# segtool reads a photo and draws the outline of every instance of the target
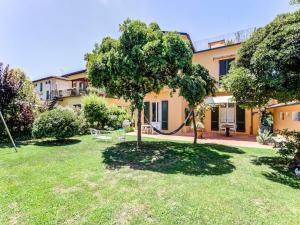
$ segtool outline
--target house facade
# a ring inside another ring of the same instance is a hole
[[[53,76],[47,77],[33,81],[35,87],[35,91],[40,100],[45,103],[52,106],[59,105],[65,107],[77,107],[81,108],[82,104],[82,96],[88,94],[88,88],[90,85],[87,78],[86,70],[81,70],[59,76]],[[110,105],[117,105],[129,109],[129,103],[121,99],[106,97],[107,103]],[[103,98],[105,95],[103,92]]]
[[[235,34],[233,38],[227,39],[222,37],[212,40],[205,40],[205,43],[201,42],[201,49],[195,47],[192,42],[190,36],[186,33],[180,33],[183,39],[190,43],[193,51],[193,63],[198,63],[205,67],[209,72],[218,82],[218,89],[215,96],[207,96],[205,102],[211,105],[211,109],[206,112],[204,124],[206,132],[219,132],[224,124],[231,124],[236,132],[242,134],[251,134],[255,135],[258,133],[260,116],[257,110],[253,110],[243,109],[233,100],[233,96],[222,88],[221,81],[223,76],[227,74],[230,68],[230,64],[236,59],[237,52],[243,40],[242,35]],[[153,93],[147,94],[144,99],[144,109],[142,113],[142,125],[150,124],[163,131],[168,132],[175,130],[184,122],[189,112],[188,107],[188,102],[177,92],[173,93],[169,88],[165,87],[159,94]],[[48,77],[34,81],[37,94],[42,101],[50,101],[54,105],[58,105],[72,107],[81,107],[82,103],[82,96],[88,92],[89,83],[86,74],[86,70],[82,70],[63,75],[59,77],[56,76]],[[267,109],[273,113],[274,117],[274,129],[281,129],[300,130],[300,103],[295,103],[291,104],[282,104],[272,105]],[[103,93],[109,105],[116,105],[130,109],[130,104],[122,99],[110,98]],[[192,131],[190,122],[179,131],[182,133],[188,133]],[[137,115],[135,115],[135,121],[137,121]]]

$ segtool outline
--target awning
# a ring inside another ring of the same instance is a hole
[[[205,98],[204,102],[207,104],[213,104],[211,105],[218,104],[235,103],[235,102],[233,98],[233,96],[217,96],[215,97],[209,96]]]

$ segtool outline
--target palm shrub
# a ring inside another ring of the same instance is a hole
[[[102,128],[106,125],[109,118],[109,112],[106,100],[102,97],[101,97],[94,95],[83,96],[83,110],[84,116],[90,127],[98,128]]]
[[[272,134],[269,131],[265,130],[263,131],[259,131],[258,136],[256,138],[258,143],[265,145],[266,145],[270,142],[272,138]]]
[[[75,136],[79,133],[79,122],[75,113],[71,110],[60,108],[58,108],[53,110],[41,113],[34,123],[32,133],[35,138],[55,138],[61,140]]]

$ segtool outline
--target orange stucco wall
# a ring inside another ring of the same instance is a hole
[[[240,45],[232,45],[234,46],[229,46],[222,48],[217,48],[206,51],[203,51],[198,53],[194,53],[193,56],[193,63],[198,63],[202,65],[207,69],[208,69],[210,74],[218,81],[219,81],[219,60],[227,59],[231,58],[235,58]]]
[[[155,102],[168,101],[168,130],[165,131],[170,131],[174,130],[180,126],[183,122],[185,118],[185,109],[187,106],[187,104],[184,98],[178,95],[178,92],[172,94],[172,96],[170,95],[171,91],[172,90],[168,88],[164,88],[159,94],[154,93],[150,93],[145,96],[144,101],[145,102]],[[144,114],[142,111],[142,124],[144,124]],[[137,113],[135,113],[135,120],[137,123]],[[184,130],[188,129],[189,128],[184,128]]]
[[[293,121],[292,116],[292,112],[300,112],[300,104],[296,105],[294,105],[281,107],[275,108],[268,110],[271,111],[273,113],[274,125],[274,129],[276,130],[280,130],[287,129],[291,131],[296,130],[296,131],[300,131],[300,121]],[[284,114],[284,120],[281,120],[280,117],[280,112],[283,112]]]

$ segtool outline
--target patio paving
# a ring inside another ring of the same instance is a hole
[[[198,139],[198,143],[203,143],[218,144],[231,146],[238,147],[243,147],[264,148],[272,148],[272,146],[259,144],[256,140],[256,136],[252,135],[236,134],[232,136],[228,137],[223,136],[222,134],[216,133],[204,133],[204,138],[202,139]],[[142,137],[144,137],[155,138],[164,140],[185,141],[189,142],[193,142],[193,133],[182,133],[175,135],[171,135],[149,134],[144,134],[143,132]],[[127,135],[136,136],[136,132],[131,132]]]

